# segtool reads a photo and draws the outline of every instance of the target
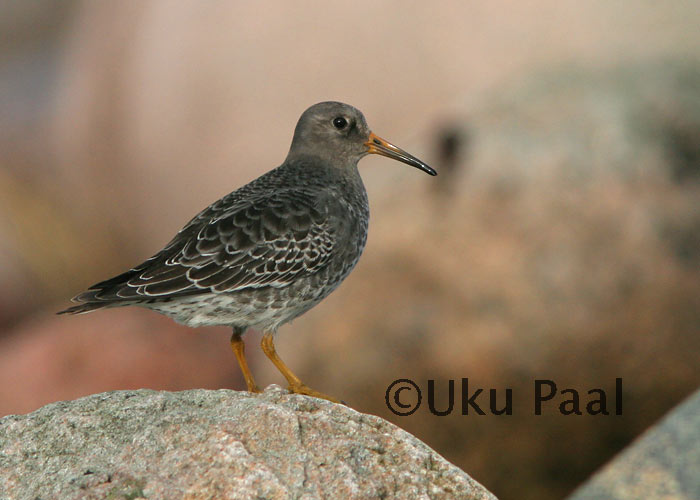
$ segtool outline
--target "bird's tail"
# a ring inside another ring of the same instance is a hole
[[[101,309],[108,308],[125,306],[134,304],[137,301],[124,299],[122,300],[114,300],[113,298],[105,299],[98,296],[99,290],[89,290],[72,299],[77,305],[72,306],[64,310],[57,312],[57,314],[81,314],[90,312]]]
[[[121,284],[130,276],[130,271],[111,279],[95,284],[86,291],[74,297],[71,301],[78,304],[58,312],[57,314],[80,314],[90,312],[99,309],[131,305],[137,302],[132,298],[122,297],[119,293]]]
[[[55,313],[59,315],[66,314],[81,314],[90,312],[108,307],[112,307],[115,305],[102,302],[89,302],[73,306]]]

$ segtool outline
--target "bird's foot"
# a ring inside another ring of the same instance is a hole
[[[289,385],[288,389],[291,393],[300,394],[318,398],[327,400],[336,403],[340,403],[342,402],[333,397],[314,390],[302,383],[302,384]]]

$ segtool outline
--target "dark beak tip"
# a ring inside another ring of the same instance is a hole
[[[437,176],[438,172],[427,164],[421,162],[420,165],[411,165],[426,173],[430,175],[431,176]]]
[[[377,136],[372,132],[365,144],[368,148],[367,152],[370,154],[378,154],[409,165],[425,172],[432,176],[437,176],[437,172],[432,168],[422,161],[398,147]]]

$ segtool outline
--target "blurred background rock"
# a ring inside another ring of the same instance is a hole
[[[27,2],[16,0],[0,3],[0,321],[0,414],[28,412],[48,402],[111,389],[244,388],[223,328],[189,330],[151,312],[128,308],[69,318],[52,316],[77,292],[152,255],[199,209],[283,161],[297,116],[311,103],[334,98],[362,108],[375,132],[432,163],[442,174],[435,180],[379,158],[364,159],[361,165],[373,212],[367,250],[352,276],[320,306],[280,331],[278,351],[310,386],[346,399],[356,409],[385,417],[419,437],[503,499],[560,499],[700,383],[700,39],[697,2],[644,3],[555,1],[404,3],[355,2],[348,5],[222,2],[203,5],[195,2]],[[465,377],[476,387],[514,389],[514,416],[461,416],[435,417],[423,408],[410,417],[396,417],[384,405],[384,390],[393,379],[435,380],[444,397],[448,380]],[[613,389],[616,376],[624,380],[624,416],[533,416],[531,403],[534,378],[554,379],[560,387]],[[252,367],[262,384],[282,381],[257,348],[258,333],[248,334]]]

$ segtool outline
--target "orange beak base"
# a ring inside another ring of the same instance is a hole
[[[377,136],[373,133],[370,133],[368,141],[364,144],[368,147],[367,154],[377,154],[394,159],[419,169],[433,176],[437,175],[436,171],[425,163],[412,155],[383,139]]]

